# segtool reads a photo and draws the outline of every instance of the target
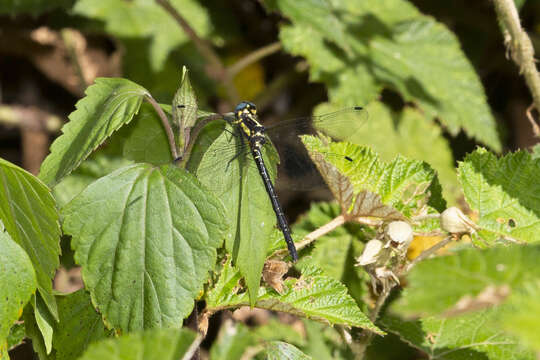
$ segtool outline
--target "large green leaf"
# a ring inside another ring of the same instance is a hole
[[[349,295],[345,286],[335,279],[323,275],[318,271],[312,271],[307,269],[299,279],[289,278],[284,281],[284,294],[279,294],[269,287],[260,287],[257,300],[254,306],[275,311],[280,311],[330,324],[340,324],[365,328],[380,334],[382,333],[360,310],[355,302]],[[219,279],[214,288],[208,293],[206,301],[209,312],[227,308],[249,305],[247,292],[238,293],[239,289],[238,285],[241,275],[231,267],[229,261],[224,266]]]
[[[187,359],[183,357],[196,340],[196,335],[193,331],[185,329],[155,329],[139,333],[130,334],[114,339],[107,339],[91,345],[80,359],[83,360],[130,360],[134,359],[155,360],[172,360]]]
[[[74,13],[102,21],[104,21],[107,33],[124,38],[151,38],[150,59],[153,70],[158,70],[162,68],[169,53],[183,43],[187,42],[189,38],[170,14],[169,14],[153,0],[137,0],[128,2],[121,0],[110,0],[106,1],[94,0],[79,0],[74,8]],[[204,37],[211,32],[212,26],[206,10],[195,0],[169,0],[170,4],[182,15],[199,36]]]
[[[137,164],[122,168],[90,185],[63,209],[65,232],[72,235],[72,245],[75,250],[75,259],[83,268],[83,279],[94,303],[103,316],[106,322],[121,332],[132,331],[154,327],[180,327],[182,319],[191,313],[194,301],[215,262],[217,248],[222,243],[227,225],[222,205],[213,195],[201,189],[193,176],[173,166],[154,167],[148,164]]]
[[[0,2],[0,14],[9,14],[14,15],[25,14],[29,13],[33,15],[40,15],[41,13],[49,11],[59,7],[66,8],[70,7],[73,4],[74,0],[4,0]]]
[[[83,288],[77,292],[62,296],[56,296],[57,300],[60,320],[58,324],[55,324],[52,344],[56,360],[68,360],[78,358],[86,349],[90,344],[106,337],[111,332],[106,330],[100,315],[96,311],[91,304],[90,297]]]
[[[239,323],[235,324],[230,319],[223,322],[220,328],[217,339],[212,345],[210,352],[210,358],[213,360],[218,360],[241,359],[247,348],[256,344],[255,338],[249,328],[243,324]]]
[[[485,250],[471,249],[466,249],[451,255],[431,259],[421,262],[414,267],[407,278],[408,285],[403,292],[394,309],[404,314],[436,314],[445,311],[462,311],[466,310],[467,305],[474,309],[476,296],[481,305],[481,300],[487,298],[491,300],[483,306],[495,304],[504,300],[509,292],[513,293],[528,281],[540,279],[540,269],[537,264],[540,253],[540,246],[515,246],[508,247],[498,247]],[[461,305],[457,304],[461,299]]]
[[[36,277],[32,263],[25,252],[9,235],[5,230],[3,225],[0,221],[0,288],[2,292],[0,300],[0,358],[4,349],[4,345],[10,332],[10,329],[14,323],[22,314],[23,307],[30,299],[31,295],[35,292],[37,285]]]
[[[47,185],[54,185],[73,170],[115,131],[132,120],[133,116],[137,113],[144,97],[149,95],[146,89],[128,80],[119,78],[97,78],[95,83],[86,90],[86,96],[76,104],[76,110],[69,115],[70,120],[62,129],[63,134],[55,140],[51,147],[51,153],[42,164],[39,176]]]
[[[406,342],[423,351],[429,360],[459,360],[463,359],[478,360],[535,360],[534,354],[523,347],[515,338],[504,333],[494,325],[503,310],[498,308],[494,308],[462,316],[445,319],[439,319],[432,317],[425,318],[415,321],[404,321],[397,318],[385,317],[381,320],[381,325],[400,336]]]
[[[281,27],[280,36],[285,49],[293,54],[306,57],[310,65],[311,80],[323,82],[328,86],[330,101],[351,104],[364,104],[374,99],[382,87],[387,86],[397,90],[407,100],[414,101],[431,117],[438,117],[454,136],[462,129],[468,134],[497,150],[501,148],[493,119],[481,83],[473,68],[461,49],[458,40],[445,26],[422,14],[409,2],[402,0],[367,0],[322,1],[312,0],[302,2],[302,8],[324,8],[324,11],[299,11],[295,0],[276,0],[279,9],[292,20],[292,25]]]
[[[39,294],[43,299],[52,315],[57,319],[58,315],[54,298],[52,294],[52,279],[59,264],[60,247],[59,243],[60,235],[59,222],[54,200],[48,188],[38,179],[24,170],[0,158],[0,218],[12,239],[24,249],[32,262],[37,280]]]
[[[527,151],[521,151],[510,153],[499,159],[484,149],[480,148],[470,154],[460,163],[458,171],[459,179],[462,185],[466,200],[472,209],[478,212],[479,218],[477,224],[481,229],[480,234],[485,240],[494,241],[501,237],[508,237],[526,242],[535,243],[540,241],[539,233],[540,229],[540,159],[533,160]]]
[[[279,360],[283,359],[296,360],[308,360],[312,358],[302,353],[299,349],[292,345],[284,342],[276,341],[268,342],[266,346],[267,359],[272,360]]]
[[[188,167],[206,187],[212,190],[225,206],[229,220],[232,225],[226,237],[226,249],[232,255],[234,264],[238,267],[245,279],[250,293],[251,304],[255,303],[263,266],[271,240],[271,236],[276,220],[271,204],[260,176],[255,166],[250,165],[251,160],[249,152],[243,152],[231,162],[231,157],[235,155],[222,151],[231,147],[230,141],[242,141],[241,137],[233,137],[230,132],[223,132],[223,124],[219,122],[214,122],[205,127],[198,137],[198,141],[193,149]],[[264,157],[265,163],[268,168],[272,179],[275,179],[276,167],[278,159],[275,151],[265,151]]]

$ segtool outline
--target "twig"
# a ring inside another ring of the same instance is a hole
[[[173,131],[168,119],[168,118],[161,107],[150,94],[146,94],[145,98],[153,107],[157,113],[161,120],[164,128],[166,132],[168,140],[170,146],[171,154],[174,160],[178,158],[178,151],[177,149]]]
[[[223,64],[208,42],[199,36],[179,12],[170,4],[168,0],[155,0],[157,4],[158,4],[173,17],[187,35],[193,42],[197,49],[210,65],[210,67],[205,70],[210,77],[220,80],[227,90],[227,94],[229,98],[233,103],[237,103],[239,101],[239,97],[235,87]]]
[[[419,262],[423,260],[432,255],[442,248],[448,244],[453,240],[453,236],[447,236],[447,237],[421,253],[410,263],[408,265],[406,268],[406,272],[407,272]]]
[[[199,333],[196,338],[192,344],[190,346],[182,358],[182,360],[189,360],[193,359],[193,357],[197,352],[202,341],[203,341],[203,338]]]
[[[227,71],[230,77],[233,78],[242,70],[246,67],[255,62],[261,59],[278,51],[282,48],[281,43],[278,41],[265,46],[254,51],[239,60],[228,68]]]
[[[531,125],[533,133],[535,137],[540,137],[540,128],[539,126],[534,119],[534,116],[532,115],[532,111],[535,107],[534,103],[527,108],[526,114],[529,121]]]
[[[524,77],[527,85],[532,95],[534,107],[540,112],[540,76],[537,70],[534,57],[534,49],[531,40],[521,26],[518,12],[515,5],[514,0],[493,0],[495,5],[495,9],[499,19],[504,26],[503,33],[506,42],[509,44],[514,62],[519,66],[520,70]]]
[[[345,223],[345,215],[339,215],[326,224],[305,236],[302,241],[295,244],[297,250],[303,249],[314,241],[318,238],[330,232]],[[281,249],[274,252],[271,257],[278,256],[282,256],[288,253],[288,249]]]
[[[82,94],[88,86],[83,69],[79,60],[79,55],[75,46],[73,37],[72,30],[68,29],[65,29],[60,32],[62,40],[65,45],[66,51],[75,69],[75,72],[79,80],[79,87]]]
[[[51,133],[55,133],[59,131],[62,126],[62,121],[60,117],[49,113],[36,107],[32,106],[8,105],[0,105],[0,122],[8,126],[14,126],[36,130],[44,130]]]

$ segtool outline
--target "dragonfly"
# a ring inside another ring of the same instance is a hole
[[[221,114],[220,117],[230,129],[226,127],[221,128],[220,132],[225,131],[229,133],[229,141],[211,150],[211,155],[218,159],[228,158],[226,166],[209,166],[196,169],[197,177],[204,172],[218,174],[220,169],[226,171],[234,160],[248,153],[253,161],[259,174],[275,214],[278,226],[282,233],[293,262],[298,261],[298,254],[291,233],[290,227],[271,179],[271,173],[264,159],[271,153],[272,145],[292,139],[299,143],[299,135],[314,133],[315,131],[320,130],[330,135],[335,128],[340,128],[338,132],[350,134],[355,127],[363,123],[367,118],[367,112],[363,107],[357,106],[343,109],[323,115],[286,120],[267,127],[259,122],[256,104],[248,101],[242,101],[236,107],[233,113]],[[296,145],[287,144],[285,149],[278,156],[282,168],[289,168],[294,173],[317,173],[315,165],[306,161],[304,156],[297,154],[298,150]],[[342,156],[348,161],[353,161],[347,156]],[[222,163],[217,160],[209,163]],[[212,114],[214,120],[217,114]]]

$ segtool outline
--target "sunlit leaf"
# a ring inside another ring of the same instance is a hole
[[[313,358],[306,355],[293,345],[284,342],[276,341],[271,341],[266,346],[267,359],[272,360],[290,359],[291,360],[308,360]]]
[[[460,163],[458,171],[459,179],[462,185],[466,200],[472,209],[478,212],[478,219],[477,224],[481,229],[480,234],[483,239],[492,242],[498,239],[507,237],[526,242],[535,243],[539,241],[540,225],[540,159],[533,160],[527,151],[521,151],[510,153],[499,159],[484,149],[480,148],[470,154]]]
[[[138,112],[144,96],[148,95],[147,90],[129,80],[118,78],[97,78],[95,84],[86,89],[86,96],[75,105],[77,109],[68,116],[70,120],[62,129],[63,134],[55,140],[51,147],[51,153],[42,164],[39,176],[46,184],[53,186],[72,171],[115,131],[132,120],[133,116]]]
[[[63,209],[65,232],[72,235],[72,245],[75,250],[75,259],[83,268],[83,279],[94,303],[108,324],[122,332],[158,327],[180,327],[183,320],[193,309],[194,301],[215,262],[217,248],[222,243],[227,226],[222,205],[213,195],[203,190],[190,174],[173,166],[154,167],[148,164],[137,164],[122,168],[100,179],[89,186]]]

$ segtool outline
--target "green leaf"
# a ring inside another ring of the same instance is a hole
[[[450,313],[457,311],[467,311],[467,306],[474,309],[475,299],[481,305],[481,299],[488,297],[490,301],[485,306],[499,303],[505,299],[509,292],[513,293],[529,280],[540,278],[540,269],[537,264],[540,253],[540,246],[516,246],[507,247],[497,247],[485,250],[469,249],[458,251],[454,254],[430,259],[419,263],[412,269],[407,278],[408,285],[393,308],[401,313],[409,315],[424,314],[436,314],[446,311]]]
[[[24,305],[29,301],[37,286],[37,282],[32,263],[25,251],[15,242],[5,230],[0,221],[0,289],[2,289],[0,300],[0,348],[7,339],[10,333],[10,329],[14,323],[21,316]]]
[[[197,100],[190,81],[187,68],[184,65],[183,70],[181,84],[176,92],[172,102],[172,106],[173,124],[179,128],[179,138],[180,152],[179,157],[183,156],[187,147],[190,142],[190,138],[191,130],[194,126],[197,120],[197,113],[198,109]]]
[[[280,37],[285,49],[294,55],[305,56],[310,64],[311,80],[325,83],[329,91],[329,97],[332,102],[356,105],[363,105],[374,99],[384,86],[398,91],[408,101],[414,101],[430,118],[438,117],[454,136],[462,129],[467,133],[498,151],[502,148],[491,113],[480,81],[472,66],[461,49],[457,38],[447,28],[430,17],[421,14],[411,3],[401,0],[380,0],[332,2],[325,6],[327,11],[305,12],[302,17],[298,15],[294,0],[278,0],[277,4],[281,11],[292,20],[293,25],[280,28]],[[328,32],[329,28],[338,30]],[[328,22],[335,23],[331,27]]]
[[[128,2],[121,0],[109,0],[105,2],[98,0],[79,0],[72,10],[77,14],[103,21],[107,33],[124,38],[151,38],[151,43],[149,56],[153,71],[157,71],[162,68],[170,52],[190,40],[172,16],[154,1],[136,0]],[[205,37],[209,35],[212,29],[212,24],[204,7],[194,0],[169,0],[170,4],[179,12],[200,37]]]
[[[55,203],[49,189],[38,179],[24,170],[0,158],[0,218],[12,239],[24,249],[32,262],[36,276],[39,295],[43,298],[49,310],[56,319],[58,318],[55,300],[52,294],[52,279],[59,264],[60,247],[59,243],[60,233],[58,214],[55,207]]]
[[[51,153],[42,164],[39,178],[49,185],[54,185],[80,165],[83,160],[118,129],[131,121],[133,117],[138,111],[144,97],[149,95],[146,89],[128,80],[119,78],[97,78],[94,85],[87,88],[85,97],[76,104],[76,110],[69,115],[70,120],[62,129],[63,134],[55,140],[51,147]]]
[[[291,360],[308,360],[313,358],[306,355],[294,346],[290,344],[283,342],[277,341],[274,341],[267,343],[266,348],[267,355],[267,359],[272,360],[290,359]]]
[[[35,320],[39,330],[45,346],[46,353],[50,355],[52,348],[52,341],[55,321],[40,296],[34,296],[32,300],[32,304],[34,309]]]
[[[499,159],[494,155],[481,148],[469,155],[459,164],[458,175],[467,201],[471,208],[478,212],[479,218],[477,224],[481,229],[480,234],[485,240],[492,242],[500,238],[509,237],[521,241],[535,243],[539,241],[540,223],[540,173],[540,159],[533,160],[527,151],[521,151],[510,153]]]
[[[403,111],[399,113],[392,111],[380,101],[374,101],[365,107],[370,118],[354,131],[354,134],[344,133],[342,138],[346,138],[350,142],[360,145],[370,146],[385,161],[392,161],[396,154],[400,154],[408,158],[425,161],[437,171],[437,175],[441,182],[445,199],[455,200],[462,195],[458,185],[457,176],[451,150],[447,140],[443,136],[440,127],[432,120],[416,109],[406,106]],[[320,114],[337,110],[336,108],[327,103],[317,106],[316,113]]]
[[[232,154],[225,153],[221,150],[231,148],[230,141],[244,141],[239,137],[233,137],[230,132],[223,131],[223,122],[216,121],[208,124],[201,132],[191,154],[187,168],[192,173],[223,202],[231,225],[225,241],[227,251],[232,254],[233,262],[238,268],[244,277],[250,294],[250,303],[254,304],[259,286],[264,263],[271,240],[271,236],[276,220],[270,201],[256,167],[249,164],[253,161],[250,153],[244,152],[231,161]],[[274,148],[266,147],[262,153],[272,181],[277,171],[278,156]],[[241,143],[235,144],[240,147]]]
[[[141,106],[140,113],[136,115],[124,138],[123,153],[126,158],[138,162],[146,162],[157,165],[171,163],[173,160],[167,136],[162,124],[161,120],[151,105],[146,103]]]
[[[91,303],[89,294],[83,289],[65,296],[57,296],[57,300],[60,318],[59,323],[54,325],[54,333],[52,341],[53,349],[56,351],[55,356],[56,360],[66,360],[78,358],[86,349],[90,344],[108,336],[110,332],[106,330],[100,315],[96,312]]]
[[[537,277],[535,280],[524,284],[521,288],[519,292],[514,293],[506,305],[510,309],[504,313],[500,322],[501,326],[504,330],[520,339],[523,343],[536,351],[540,351],[540,341],[538,334],[540,330],[538,320],[540,317],[540,304],[538,300],[540,297],[540,277]]]
[[[94,182],[68,204],[63,210],[65,232],[73,236],[72,246],[75,250],[75,261],[83,267],[82,276],[94,302],[107,324],[122,332],[132,331],[156,327],[178,327],[193,308],[194,301],[216,260],[216,249],[221,245],[226,229],[223,206],[213,195],[201,189],[193,176],[173,166],[154,167],[148,164],[137,164],[122,168]]]
[[[79,360],[129,360],[133,359],[156,360],[173,360],[184,359],[183,357],[196,340],[197,335],[193,331],[185,329],[156,329],[138,333],[130,334],[114,339],[107,339],[91,345]]]
[[[302,335],[289,324],[284,323],[272,317],[267,323],[256,328],[252,332],[255,337],[260,341],[271,341],[282,340],[288,343],[292,343],[299,346],[305,345],[305,341]]]
[[[54,352],[49,356],[47,353],[42,334],[36,322],[36,316],[34,312],[34,307],[31,303],[24,307],[23,318],[27,337],[31,340],[32,346],[34,350],[37,354],[40,360],[54,360]]]
[[[334,279],[316,272],[312,273],[308,271],[302,275],[299,279],[289,278],[284,281],[285,292],[282,296],[270,288],[260,287],[257,300],[254,306],[261,308],[284,312],[330,324],[339,324],[364,328],[380,334],[383,334],[376,326],[371,323],[365,314],[361,312],[355,302],[347,292],[346,287],[338,281]],[[206,301],[209,311],[215,311],[225,308],[249,305],[247,293],[238,293],[240,276],[227,262],[224,266],[220,278],[213,289],[208,293]]]
[[[462,316],[443,319],[439,319],[432,317],[425,318],[415,321],[404,321],[397,318],[385,317],[381,320],[381,325],[400,336],[404,341],[421,350],[427,355],[427,359],[452,360],[465,359],[480,360],[488,359],[493,360],[532,360],[536,358],[533,353],[523,348],[516,339],[502,332],[493,325],[500,315],[501,309],[494,308]]]
[[[60,7],[66,9],[72,6],[74,0],[6,0],[1,2],[0,3],[0,14],[9,14],[13,16],[28,13],[36,16]]]
[[[80,166],[73,172],[61,180],[53,189],[53,194],[59,208],[63,207],[90,184],[99,178],[108,174],[124,166],[131,164],[132,162],[121,157],[112,157],[97,153],[89,158],[82,162]]]
[[[302,140],[307,149],[333,194],[345,213],[355,216],[373,216],[389,220],[412,216],[424,210],[426,203],[440,210],[444,205],[444,200],[439,196],[441,191],[434,172],[427,163],[398,156],[390,163],[381,162],[378,156],[368,148],[344,142],[337,143],[311,136],[303,136]]]

